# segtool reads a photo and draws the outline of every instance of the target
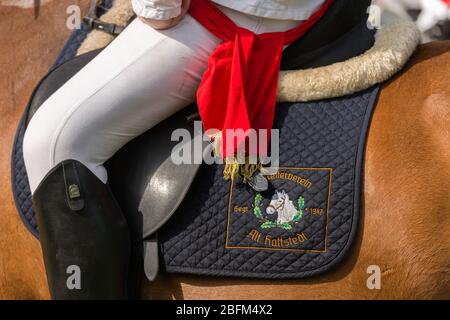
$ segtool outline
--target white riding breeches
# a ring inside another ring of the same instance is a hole
[[[50,170],[63,160],[72,159],[82,162],[101,180],[106,183],[107,173],[103,165],[117,151],[128,142],[146,131],[171,115],[195,101],[195,95],[210,54],[220,42],[188,14],[176,27],[158,32],[137,18],[104,50],[43,103],[31,120],[25,134],[23,147],[24,159],[32,193]],[[238,25],[257,33],[277,31],[285,31],[298,25],[299,21],[270,19],[247,15],[224,7],[219,8]]]

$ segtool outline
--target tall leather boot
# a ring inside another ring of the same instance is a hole
[[[53,299],[127,299],[127,286],[128,266],[130,259],[130,240],[128,227],[122,212],[108,186],[104,184],[86,167],[80,162],[73,160],[67,160],[62,162],[49,172],[33,195],[33,206],[36,213],[47,276],[50,292]]]

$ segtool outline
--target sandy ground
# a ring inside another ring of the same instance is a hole
[[[19,6],[11,6],[7,0],[0,0],[0,131],[2,135],[0,142],[0,173],[2,180],[0,187],[0,248],[6,248],[0,256],[0,299],[29,298],[40,298],[48,296],[44,270],[38,241],[31,236],[20,221],[14,207],[10,184],[10,161],[13,137],[20,117],[33,89],[41,77],[45,75],[71,32],[66,26],[67,15],[66,10],[69,5],[80,5],[84,13],[90,0],[54,0],[40,1],[41,5],[38,11],[30,5],[31,1],[15,1]],[[29,263],[34,264],[36,272],[29,274]]]

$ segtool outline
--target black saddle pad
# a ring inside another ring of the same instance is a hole
[[[270,190],[263,193],[256,193],[246,185],[224,181],[222,177],[223,167],[219,165],[203,166],[186,197],[175,214],[159,232],[159,247],[161,258],[161,267],[168,272],[265,278],[300,278],[321,273],[336,265],[350,249],[358,224],[362,168],[367,130],[379,90],[377,86],[368,90],[349,96],[317,102],[305,103],[286,103],[278,105],[274,127],[280,129],[280,170],[270,177]],[[107,164],[111,185],[135,232],[139,234],[139,221],[145,213],[140,208],[149,182],[146,176],[149,160],[154,157],[154,145],[149,141],[166,127],[185,126],[185,116],[193,110],[187,109],[126,145]],[[34,235],[38,235],[22,153],[22,141],[26,126],[33,113],[47,97],[93,57],[97,51],[63,64],[46,77],[35,92],[20,122],[14,143],[12,163],[13,192],[18,210],[25,224]],[[145,207],[151,207],[152,203],[145,203]]]
[[[160,234],[161,251],[165,269],[170,272],[267,278],[299,278],[324,272],[339,262],[350,248],[358,226],[362,167],[366,135],[370,117],[378,95],[378,86],[366,91],[350,96],[320,102],[281,104],[277,107],[275,127],[280,128],[280,171],[269,177],[271,189],[264,193],[257,193],[247,186],[237,183],[232,184],[222,180],[222,166],[204,166],[185,200],[175,215],[164,227]]]

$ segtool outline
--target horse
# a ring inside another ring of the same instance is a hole
[[[301,280],[256,280],[169,274],[160,274],[154,282],[143,281],[141,298],[166,299],[403,299],[450,299],[450,248],[448,236],[450,229],[449,217],[450,161],[450,81],[448,77],[450,69],[450,42],[435,42],[420,46],[404,70],[383,85],[370,126],[366,148],[360,226],[351,254],[335,269],[319,276]],[[38,79],[43,75],[70,31],[60,32],[64,16],[58,15],[72,0],[42,7],[39,19],[24,32],[19,25],[10,33],[24,42],[31,30],[40,36],[27,42],[29,50],[22,50],[12,44],[5,59],[11,62],[1,69],[2,88],[6,98],[0,99],[0,127],[3,137],[0,147],[0,172],[3,179],[0,201],[2,231],[0,235],[0,299],[48,299],[49,295],[39,242],[31,236],[23,226],[15,208],[10,185],[10,167],[9,158],[14,132],[24,105]],[[381,283],[379,289],[367,285],[374,265],[379,267]],[[33,19],[33,12],[25,12],[24,20]],[[21,62],[26,61],[27,69],[22,69]],[[8,23],[8,19],[0,19],[0,24]],[[33,55],[25,59],[31,51]]]

